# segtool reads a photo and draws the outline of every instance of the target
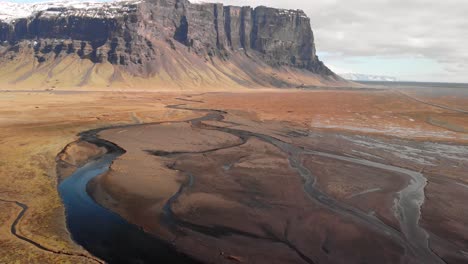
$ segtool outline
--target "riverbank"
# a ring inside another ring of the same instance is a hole
[[[143,121],[174,120],[188,118],[194,115],[183,111],[167,110],[161,101],[166,100],[168,104],[178,95],[161,93],[153,96],[146,94],[97,93],[11,92],[0,94],[0,179],[2,183],[0,187],[0,199],[14,202],[0,202],[0,222],[5,223],[0,226],[0,262],[7,263],[29,259],[34,262],[49,263],[75,262],[86,263],[96,263],[80,255],[91,256],[72,240],[65,224],[65,215],[62,202],[57,191],[56,156],[67,144],[78,139],[78,135],[81,131],[108,126],[135,123],[137,118]],[[16,233],[50,250],[45,250],[15,236],[10,230],[17,218]],[[17,216],[24,210],[15,203],[20,203],[28,208],[19,220]],[[136,100],[141,105],[135,105]]]
[[[451,145],[436,142],[438,153],[431,151],[424,140],[401,142],[396,138],[377,136],[349,136],[335,132],[310,131],[298,133],[296,127],[274,121],[261,121],[246,117],[245,113],[204,109],[199,107],[190,108],[187,104],[195,106],[205,103],[197,97],[177,98],[185,103],[168,107],[204,112],[206,117],[184,122],[173,122],[104,130],[100,135],[107,140],[118,142],[129,152],[115,161],[112,171],[98,177],[93,181],[91,192],[98,202],[118,213],[130,221],[143,227],[145,231],[172,243],[181,250],[205,262],[223,263],[234,257],[248,262],[291,263],[339,262],[345,259],[354,263],[361,261],[392,263],[396,261],[423,261],[427,263],[442,263],[447,260],[460,262],[464,257],[454,247],[439,244],[437,240],[433,240],[434,248],[429,248],[429,232],[419,225],[427,181],[417,168],[426,164],[417,158],[441,160],[451,151]],[[406,148],[411,145],[415,150],[408,153],[417,157],[389,156],[385,149],[398,149],[398,144]],[[331,159],[334,168],[346,167],[344,171],[324,169],[323,157]],[[323,143],[341,138],[340,144],[321,145],[313,141],[318,138]],[[238,137],[238,141],[217,143],[217,139],[228,140],[230,136]],[[204,141],[203,135],[208,132],[220,134]],[[322,242],[322,248],[309,247],[313,240]],[[381,143],[374,155],[371,147],[375,140]],[[460,146],[463,150],[456,155],[461,159],[468,148]],[[353,240],[353,252],[347,243],[336,242]],[[309,226],[312,222],[323,229],[318,230]],[[299,218],[312,220],[310,222],[292,221]],[[291,228],[297,236],[287,235]],[[312,151],[303,153],[303,146]],[[463,167],[458,167],[459,174],[463,172]],[[350,156],[341,156],[350,150]],[[303,154],[314,157],[305,159]],[[389,164],[400,164],[396,168]],[[361,151],[352,151],[360,147]],[[430,224],[428,230],[434,229]]]
[[[64,209],[56,189],[58,176],[55,171],[55,156],[69,143],[78,139],[77,133],[96,128],[132,124],[187,120],[205,115],[204,113],[168,108],[168,105],[185,104],[195,108],[220,109],[228,112],[223,124],[218,121],[204,121],[206,125],[226,126],[279,137],[291,143],[326,151],[334,147],[337,154],[356,155],[379,162],[382,158],[391,164],[422,172],[429,177],[428,194],[423,209],[423,227],[440,237],[449,237],[456,248],[465,247],[466,235],[463,224],[468,218],[463,214],[465,205],[461,200],[465,192],[462,185],[454,192],[436,192],[446,177],[456,184],[465,184],[466,161],[462,159],[467,134],[429,124],[428,116],[449,122],[450,127],[467,127],[463,114],[412,101],[391,92],[379,91],[260,91],[245,93],[210,93],[197,96],[193,94],[123,92],[98,92],[62,93],[51,91],[42,92],[1,93],[0,102],[1,181],[0,198],[25,204],[29,208],[15,225],[19,234],[57,252],[74,252],[88,254],[71,240],[65,225]],[[249,142],[244,150],[225,150],[225,158],[218,160],[217,155],[201,154],[194,160],[214,167],[205,180],[194,176],[194,189],[202,183],[215,188],[223,187],[225,183],[215,181],[221,173],[237,175],[233,170],[241,170],[240,184],[256,186],[244,172],[258,168],[270,170],[263,175],[281,174],[290,176],[292,172],[278,170],[270,164],[288,166],[287,159],[260,142]],[[10,262],[27,258],[44,263],[71,261],[87,262],[83,257],[47,252],[15,237],[10,229],[23,209],[13,202],[0,202],[2,207],[0,218],[4,224],[0,229],[0,262]],[[335,200],[343,199],[362,210],[372,208],[382,203],[388,204],[390,194],[399,188],[397,183],[382,184],[389,187],[383,191],[374,191],[381,186],[367,186],[351,190],[339,189],[350,185],[330,170],[326,170],[317,176],[319,187]],[[209,195],[202,189],[190,196],[182,195],[172,205],[174,214],[184,214],[197,223],[205,223],[198,215],[221,215],[213,211],[194,208],[244,208],[230,201],[242,200],[241,206],[259,204],[259,200],[243,200],[241,195],[228,198]],[[163,164],[154,171],[164,173],[170,180],[159,195],[166,197],[175,194],[188,178],[173,171]],[[149,164],[155,160],[169,160],[175,157],[159,157],[151,155],[161,143],[165,149],[170,141],[151,142],[154,129],[150,129],[139,144],[148,152],[141,154]],[[137,179],[122,192],[137,195],[125,197],[119,206],[125,206],[129,201],[140,202],[142,206],[158,202],[154,200],[140,199],[146,192],[139,195],[133,189],[143,185],[150,193],[157,190]],[[286,191],[274,200],[279,207],[284,196],[297,196],[300,179],[296,174],[285,182],[276,177],[278,186],[269,186],[274,191],[288,185],[295,186],[293,191]],[[182,124],[173,124],[160,136],[173,138],[181,131],[180,138],[187,138],[183,133],[198,134],[201,130]],[[224,136],[206,135],[208,139],[216,138],[220,140],[213,149],[239,143],[229,138],[225,143]],[[389,224],[397,225],[392,213],[384,209],[374,211]],[[286,249],[278,248],[278,252],[293,259],[301,255],[283,243]],[[252,161],[234,154],[239,152],[247,154],[258,150],[262,151]],[[217,254],[216,259],[237,258],[241,248],[232,253]],[[188,141],[178,145],[182,151],[192,145],[200,147],[206,144],[204,140],[194,144]],[[444,243],[430,243],[447,256],[451,254]],[[126,165],[127,174],[120,175],[122,179],[131,174],[135,163],[129,159]],[[340,218],[328,213],[320,219],[332,223]],[[130,222],[143,218],[148,211],[135,212]],[[209,255],[217,251],[207,245],[200,251]],[[140,134],[134,130],[135,137],[127,139],[128,143],[138,142]],[[192,167],[191,157],[186,157],[183,164],[174,165]],[[442,206],[445,200],[457,204],[455,209]],[[157,179],[148,174],[145,179],[159,184]],[[242,244],[245,239],[234,236],[235,243]],[[248,230],[257,235],[265,230]],[[329,237],[321,228],[321,238]],[[376,201],[374,205],[363,203],[367,200]],[[399,252],[398,248],[389,247],[391,252]],[[164,208],[164,201],[159,201],[159,208]],[[454,230],[450,236],[446,235],[446,230]],[[214,223],[226,220],[213,218]],[[261,183],[268,185],[267,176]],[[293,177],[299,182],[291,185]],[[352,234],[366,234],[358,230]],[[325,246],[325,251],[330,251],[331,246]],[[321,160],[315,160],[319,169]],[[104,183],[108,188],[116,185]],[[443,157],[434,154],[442,151]],[[116,133],[116,143],[121,140]],[[338,178],[331,181],[333,174]],[[324,254],[323,248],[316,249]],[[120,193],[119,187],[113,192]],[[269,153],[266,159],[263,152]],[[279,221],[275,226],[286,222]],[[409,146],[416,149],[405,149]]]

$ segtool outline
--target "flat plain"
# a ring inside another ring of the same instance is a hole
[[[467,261],[468,243],[468,207],[465,202],[468,197],[468,141],[467,94],[435,94],[420,89],[258,90],[201,93],[194,92],[94,91],[5,91],[0,93],[0,220],[0,263],[101,262],[73,241],[66,227],[66,213],[57,189],[58,185],[77,168],[103,153],[80,140],[79,132],[102,128],[97,137],[118,145],[127,152],[114,161],[109,171],[93,179],[88,186],[88,192],[96,202],[195,259],[213,263],[322,263],[367,262],[392,263],[403,261],[410,263],[463,263]],[[67,166],[56,166],[59,161],[66,161]]]

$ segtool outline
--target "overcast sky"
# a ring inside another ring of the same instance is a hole
[[[226,4],[255,6],[260,5],[292,9],[303,9],[310,17],[316,40],[317,50],[321,59],[336,72],[343,73],[347,72],[395,76],[401,80],[468,82],[468,0],[462,0],[282,0],[217,0]]]
[[[357,73],[394,76],[401,80],[454,82],[468,82],[468,0],[206,0],[195,0],[193,1],[220,2],[225,4],[254,6],[261,5],[292,9],[302,9],[309,15],[315,35],[318,54],[325,63],[337,73]],[[33,0],[9,0],[15,2],[37,2]]]

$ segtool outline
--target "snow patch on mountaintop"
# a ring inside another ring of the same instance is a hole
[[[15,21],[16,19],[29,17],[39,12],[44,11],[44,15],[53,16],[57,16],[70,13],[65,11],[67,9],[72,10],[80,15],[87,16],[97,16],[98,14],[103,15],[107,15],[111,17],[116,13],[128,12],[130,9],[128,5],[136,4],[142,1],[138,0],[117,0],[105,2],[85,2],[77,0],[75,1],[70,1],[62,0],[60,1],[32,3],[14,3],[12,2],[0,1],[0,21],[10,23]]]

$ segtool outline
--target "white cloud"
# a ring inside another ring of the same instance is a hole
[[[440,78],[468,81],[468,50],[466,46],[468,34],[468,20],[465,15],[468,8],[468,1],[460,0],[317,0],[310,1],[298,0],[218,0],[226,4],[255,6],[262,5],[292,9],[302,9],[309,15],[316,38],[317,47],[319,51],[338,55],[343,58],[374,56],[387,56],[421,58],[433,60],[441,64],[443,71],[439,73]]]

